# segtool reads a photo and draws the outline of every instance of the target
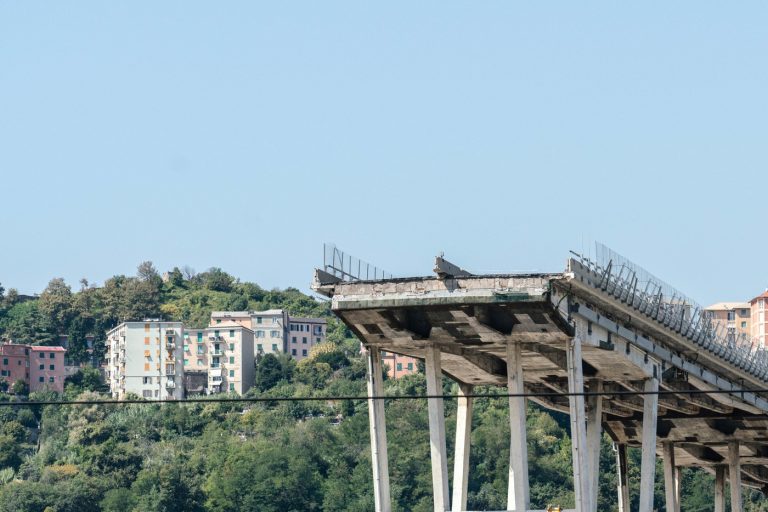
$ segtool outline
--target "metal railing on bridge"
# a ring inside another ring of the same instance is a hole
[[[598,287],[624,303],[692,341],[699,346],[757,378],[768,381],[768,351],[748,335],[731,331],[720,322],[715,322],[703,307],[685,295],[633,262],[602,244],[596,243],[596,254],[593,258],[571,251],[584,266],[599,278]]]
[[[324,244],[324,265],[323,270],[327,273],[343,281],[362,281],[392,279],[393,275],[371,264],[345,253],[337,248],[334,244]]]

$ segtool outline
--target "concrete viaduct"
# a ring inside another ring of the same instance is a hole
[[[442,398],[427,399],[435,511],[466,511],[472,411],[472,388],[479,385],[506,386],[509,393],[540,393],[531,399],[545,407],[570,414],[574,489],[577,512],[596,511],[600,440],[604,430],[617,445],[617,496],[620,512],[631,512],[627,479],[627,446],[642,448],[639,510],[652,511],[656,457],[663,457],[666,511],[680,512],[681,466],[698,466],[715,475],[715,512],[725,512],[725,482],[729,480],[732,512],[742,511],[742,486],[768,490],[768,394],[756,391],[768,387],[768,360],[764,350],[731,338],[708,319],[704,311],[630,262],[616,255],[598,262],[574,253],[563,273],[472,275],[438,256],[433,277],[359,279],[344,259],[316,271],[313,289],[331,298],[333,312],[362,340],[368,356],[368,396],[383,396],[381,350],[424,359],[428,395],[442,395],[441,374],[447,374],[460,385],[453,476],[453,495],[449,496],[445,423]],[[510,444],[508,510],[522,512],[530,509],[527,458],[525,397],[509,397]],[[376,511],[387,512],[391,507],[383,400],[369,400],[370,430]]]

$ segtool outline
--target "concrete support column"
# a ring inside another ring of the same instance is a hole
[[[731,500],[731,512],[741,512],[743,507],[742,502],[741,477],[739,447],[739,441],[731,441],[728,445],[728,455],[729,473]]]
[[[629,490],[628,483],[628,469],[627,448],[627,444],[616,444],[617,462],[617,483],[618,505],[618,512],[630,512]]]
[[[457,407],[456,438],[454,460],[453,487],[452,504],[451,511],[466,511],[467,503],[470,444],[473,406],[473,399],[466,395],[471,395],[473,391],[473,385],[459,383],[459,395]]]
[[[676,495],[675,501],[676,507],[675,512],[681,512],[681,497],[682,475],[682,467],[678,466],[675,471],[676,476],[675,477],[675,497]]]
[[[602,408],[603,396],[589,396],[587,399],[587,443],[590,491],[590,501],[592,510],[596,510],[599,490],[599,474],[600,452],[602,433]],[[603,382],[599,379],[595,379],[590,382],[589,391],[598,393],[603,391]]]
[[[378,347],[369,347],[367,357],[367,388],[371,446],[375,507],[375,512],[392,512],[388,468],[387,441],[385,421],[384,400],[375,400],[370,397],[383,397],[383,378],[380,351]]]
[[[725,490],[726,470],[726,466],[720,465],[715,467],[715,482],[714,505],[714,512],[725,512]]]
[[[450,504],[448,480],[444,407],[442,398],[429,398],[428,403],[428,411],[430,438],[434,508],[435,512],[442,512],[449,510]],[[443,395],[442,382],[441,359],[439,347],[431,346],[425,349],[425,366],[427,389],[427,394],[431,396]]]
[[[510,431],[510,452],[507,511],[526,512],[530,505],[528,470],[526,422],[526,400],[522,397],[509,397]],[[521,351],[521,344],[509,342],[507,346],[507,385],[509,394],[524,394],[524,386]]]
[[[677,473],[675,465],[674,452],[674,445],[670,442],[664,442],[662,446],[663,448],[663,461],[665,488],[666,510],[670,512],[677,512],[679,504],[678,505],[677,491],[678,487],[677,482]]]
[[[642,437],[641,475],[640,490],[640,497],[639,512],[651,512],[653,508],[655,470],[656,456],[656,436],[658,405],[658,398],[657,394],[659,383],[655,377],[645,380],[644,391],[651,394],[644,395],[644,403]]]
[[[588,466],[585,404],[584,395],[570,395],[569,400],[571,433],[572,445],[573,471],[575,506],[577,512],[591,512],[592,508],[590,502],[590,471]],[[580,337],[574,337],[567,342],[567,349],[568,389],[569,393],[584,393],[584,385],[582,365],[581,342]]]

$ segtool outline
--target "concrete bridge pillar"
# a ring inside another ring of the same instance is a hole
[[[569,396],[570,420],[571,430],[575,508],[577,512],[592,512],[591,497],[591,487],[590,480],[591,472],[589,466],[587,443],[585,404],[584,395],[573,395]],[[567,357],[568,393],[584,393],[584,385],[582,359],[581,340],[578,336],[568,340],[566,353]]]
[[[507,511],[524,512],[528,510],[530,505],[527,450],[526,419],[526,400],[522,397],[509,397],[510,431],[510,452]],[[509,342],[507,346],[507,385],[509,394],[524,394],[524,386],[521,348],[520,344]]]
[[[666,510],[670,512],[677,512],[679,509],[679,498],[678,494],[679,486],[677,469],[675,465],[674,452],[674,445],[670,442],[664,442],[662,446],[663,450],[663,461],[665,488]]]
[[[616,444],[616,453],[617,459],[616,463],[617,469],[617,483],[618,505],[618,512],[630,512],[629,490],[628,481],[628,469],[627,448],[627,444]]]
[[[459,395],[457,407],[456,440],[455,445],[454,461],[452,511],[466,511],[467,503],[468,481],[471,430],[473,407],[473,399],[466,395],[471,395],[474,389],[472,385],[459,383]]]
[[[740,468],[739,441],[731,441],[728,445],[728,457],[729,471],[731,502],[731,512],[742,512],[741,472]]]
[[[384,401],[380,399],[375,400],[371,397],[380,397],[384,396],[383,387],[383,379],[380,350],[378,347],[369,347],[367,357],[367,387],[369,419],[375,505],[376,512],[392,512],[388,468],[387,442],[384,407]]]
[[[602,433],[602,410],[603,396],[596,395],[587,397],[587,427],[586,431],[587,437],[588,459],[590,490],[590,502],[593,510],[597,510],[597,503],[599,491],[599,473],[600,453]],[[599,393],[603,391],[603,382],[599,379],[595,379],[590,382],[589,391]]]
[[[726,466],[718,465],[715,469],[715,482],[714,505],[714,512],[725,512],[725,494]]]
[[[641,446],[642,444],[641,467],[640,498],[639,512],[651,512],[653,507],[656,454],[656,439],[658,404],[658,397],[659,381],[655,378],[650,378],[645,381],[644,390],[647,394],[643,398],[644,403],[642,435]]]
[[[444,407],[442,398],[428,398],[428,411],[431,455],[434,508],[435,512],[442,512],[450,510],[450,503],[448,482],[447,459]],[[435,346],[430,346],[425,349],[425,368],[427,388],[427,394],[431,396],[443,395],[442,381],[441,356],[439,348]]]

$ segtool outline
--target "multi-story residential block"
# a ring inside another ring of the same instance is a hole
[[[753,339],[762,347],[768,346],[768,289],[766,291],[754,298],[750,301],[751,315],[751,334]]]
[[[266,354],[271,353],[275,354],[288,352],[288,347],[286,343],[289,318],[287,311],[280,309],[251,312],[252,329],[254,330],[256,353]]]
[[[254,331],[235,321],[219,322],[210,327],[202,329],[185,329],[183,340],[183,363],[184,371],[194,374],[205,372],[207,376],[205,389],[201,391],[196,386],[194,391],[188,388],[188,392],[206,393],[229,392],[244,393],[253,386],[255,368],[254,363]]]
[[[129,393],[133,393],[141,397],[155,399],[180,399],[184,397],[183,378],[183,347],[181,342],[184,331],[182,322],[167,322],[156,320],[148,320],[139,322],[124,322],[107,333],[108,357],[107,377],[113,396],[122,400]]]
[[[28,384],[30,391],[38,391],[48,389],[61,393],[64,389],[65,371],[64,361],[66,349],[59,346],[36,346],[8,343],[2,343],[0,347],[0,378],[11,384],[20,379]]]
[[[300,360],[307,357],[312,347],[325,341],[327,325],[326,320],[321,318],[299,317],[288,317],[288,329],[286,335],[286,346],[285,351],[289,353],[294,359]]]
[[[704,308],[708,315],[723,331],[726,335],[737,337],[741,335],[747,336],[751,336],[751,305],[747,302],[721,302]]]
[[[222,323],[231,322],[235,322],[249,329],[253,329],[251,312],[247,311],[213,311],[211,317],[210,326],[214,326]]]

